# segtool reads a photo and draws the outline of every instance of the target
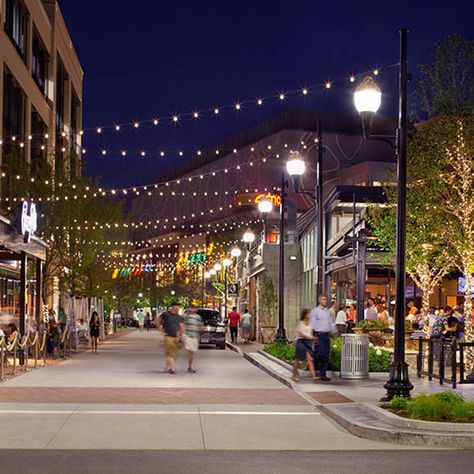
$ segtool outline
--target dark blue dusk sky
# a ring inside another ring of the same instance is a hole
[[[152,182],[169,162],[156,156],[158,149],[193,150],[211,145],[281,110],[300,107],[345,112],[353,110],[350,84],[338,84],[329,92],[324,90],[324,81],[398,62],[398,30],[402,25],[410,28],[410,63],[412,72],[416,72],[416,64],[430,60],[434,43],[450,33],[458,33],[473,39],[474,4],[465,0],[437,1],[318,1],[278,2],[266,0],[210,1],[108,0],[60,0],[60,5],[84,70],[84,127],[144,119],[221,105],[309,85],[318,85],[309,96],[262,108],[246,107],[241,112],[227,111],[215,116],[211,114],[194,123],[189,120],[180,125],[164,125],[155,130],[148,126],[129,132],[108,132],[99,137],[90,133],[85,135],[85,173],[92,176],[101,176],[104,185],[121,186]],[[394,68],[383,72],[379,78],[385,94],[381,113],[390,114],[396,111],[397,73]],[[142,147],[156,152],[153,157],[118,157],[121,149],[136,150]],[[113,156],[101,157],[99,150],[105,147],[116,150]]]

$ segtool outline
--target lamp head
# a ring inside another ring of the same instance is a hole
[[[261,213],[266,214],[270,213],[273,209],[273,205],[271,201],[268,196],[263,196],[258,203],[258,208]]]
[[[249,229],[244,233],[243,237],[243,241],[248,244],[252,243],[255,239],[255,234]]]
[[[220,272],[222,269],[222,265],[220,263],[216,263],[213,268],[215,268],[213,269],[217,272]]]
[[[209,279],[211,277],[211,273],[209,271],[205,271],[207,272],[204,272],[204,277],[205,279]]]
[[[224,258],[223,261],[224,268],[225,267],[229,267],[231,265],[232,261],[228,258]]]
[[[366,76],[354,91],[354,103],[356,108],[359,113],[375,113],[379,110],[381,103],[382,93],[380,88],[371,76]]]
[[[231,255],[236,258],[240,257],[241,253],[241,249],[237,247],[235,247],[231,249]]]
[[[295,177],[303,175],[305,171],[305,161],[299,152],[293,152],[290,158],[287,162],[287,171],[290,176]]]

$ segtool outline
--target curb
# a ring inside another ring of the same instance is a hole
[[[251,353],[243,353],[243,357],[251,363],[281,383],[291,389],[295,389],[293,383],[288,380],[272,371],[269,367],[266,366],[256,359],[252,357]]]
[[[389,424],[388,420],[384,421],[380,420],[381,424],[386,424],[390,426],[386,427],[378,427],[369,425],[361,421],[352,419],[337,412],[335,405],[323,405],[319,407],[322,413],[353,434],[359,437],[376,441],[381,441],[415,446],[432,447],[449,447],[454,445],[458,448],[463,449],[474,449],[474,435],[470,433],[429,431],[418,429],[413,429],[400,427],[393,424]],[[363,406],[371,411],[374,411],[363,404],[343,404],[346,405],[354,405]]]
[[[244,354],[242,350],[237,346],[228,341],[226,341],[226,346],[231,350],[237,353],[242,356]]]

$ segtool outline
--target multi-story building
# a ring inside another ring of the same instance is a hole
[[[0,0],[0,111],[0,163],[3,170],[9,169],[9,160],[17,160],[28,165],[32,178],[38,173],[44,163],[49,163],[55,176],[66,179],[80,170],[82,114],[82,92],[83,72],[60,10],[56,0]],[[41,263],[46,257],[46,244],[16,224],[11,212],[8,218],[0,215],[0,315],[2,324],[13,318],[20,321],[20,329],[24,329],[26,317],[39,321],[41,306]],[[27,202],[22,217],[30,229],[39,213],[32,212]]]
[[[0,86],[1,90],[0,97],[0,134],[2,141],[2,160],[7,159],[12,150],[16,149],[20,157],[30,163],[32,172],[39,168],[41,160],[48,160],[54,167],[56,175],[62,175],[67,171],[77,173],[81,148],[82,109],[82,90],[83,72],[78,58],[56,0],[0,0]]]
[[[261,196],[269,193],[277,200],[283,172],[291,151],[298,151],[307,158],[308,170],[300,181],[300,188],[307,194],[297,194],[291,185],[288,190],[285,236],[285,293],[284,308],[286,325],[291,335],[298,319],[300,307],[315,304],[314,239],[314,219],[303,214],[315,204],[310,194],[315,188],[315,173],[317,120],[322,118],[324,129],[324,196],[328,197],[336,185],[376,185],[382,190],[381,184],[387,181],[394,164],[393,154],[386,144],[362,140],[359,117],[334,114],[322,114],[312,111],[288,111],[262,122],[222,144],[160,179],[163,184],[148,194],[135,198],[133,208],[135,214],[143,225],[137,228],[136,239],[150,242],[141,252],[140,258],[156,253],[180,256],[197,248],[201,251],[209,240],[241,239],[245,230],[250,226],[256,235],[255,241],[248,247],[239,242],[242,249],[234,282],[239,284],[238,296],[234,301],[242,308],[247,307],[255,317],[255,331],[273,333],[276,322],[276,302],[274,294],[278,286],[279,224],[277,202],[264,227],[256,202]],[[335,225],[341,228],[351,220],[352,208],[347,208]],[[379,126],[384,130],[391,130],[391,119],[382,119]],[[211,257],[207,262],[207,269],[211,269],[214,262]]]

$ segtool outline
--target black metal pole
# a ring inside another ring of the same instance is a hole
[[[224,293],[225,291],[224,298],[224,306],[225,306],[224,310],[225,316],[225,320],[227,320],[228,312],[228,291],[227,272],[227,266],[225,266],[224,273]]]
[[[405,308],[406,274],[406,187],[407,177],[406,173],[407,151],[407,87],[409,78],[408,71],[408,30],[404,28],[400,30],[400,62],[399,85],[399,117],[397,133],[397,154],[398,162],[397,166],[398,186],[397,213],[396,242],[396,288],[395,311],[394,358],[390,368],[389,378],[384,387],[386,391],[386,399],[390,399],[396,396],[410,397],[410,391],[414,388],[409,380],[408,365],[405,361]]]
[[[202,271],[201,294],[201,306],[204,307],[205,288],[205,272],[204,265],[202,265]]]
[[[365,291],[366,269],[366,246],[367,238],[365,229],[361,229],[361,230],[357,239],[353,241],[353,246],[357,245],[357,322],[360,322],[364,320],[364,309]]]
[[[285,191],[287,184],[284,172],[282,172],[281,179],[281,202],[280,206],[279,247],[279,281],[278,304],[278,319],[277,340],[282,341],[286,341],[286,333],[284,325],[284,265],[285,221],[284,217],[285,209]]]
[[[26,298],[27,276],[27,264],[28,262],[26,253],[23,251],[21,251],[20,260],[20,277],[19,300],[19,331],[21,335],[25,335],[26,323]]]
[[[36,259],[36,285],[35,292],[36,290],[35,299],[35,310],[36,330],[39,331],[40,327],[42,311],[42,285],[43,267],[43,263],[40,259]]]
[[[317,122],[318,126],[318,134],[317,138],[318,142],[318,148],[316,168],[316,192],[317,214],[317,225],[316,258],[317,284],[316,282],[316,297],[318,302],[319,296],[324,295],[324,271],[323,264],[324,266],[323,253],[323,203],[323,151],[322,124],[320,118]]]

